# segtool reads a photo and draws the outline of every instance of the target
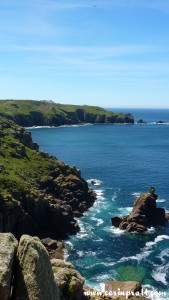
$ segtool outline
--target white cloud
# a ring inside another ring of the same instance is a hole
[[[33,5],[34,5],[48,9],[63,10],[87,8],[95,8],[99,9],[106,8],[112,9],[119,8],[139,8],[143,7],[145,8],[159,10],[165,12],[169,12],[169,4],[168,0],[115,0],[82,0],[78,1],[74,0],[75,1],[67,0],[58,1],[50,0],[37,0],[33,1],[33,0],[29,2]]]

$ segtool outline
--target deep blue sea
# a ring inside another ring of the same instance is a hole
[[[95,188],[97,195],[97,200],[94,205],[82,218],[78,220],[81,230],[76,236],[70,237],[67,243],[70,247],[68,260],[72,262],[86,279],[86,283],[99,289],[101,283],[107,280],[138,280],[146,287],[169,292],[169,226],[157,228],[152,228],[145,234],[126,234],[119,230],[112,227],[110,220],[111,216],[126,215],[131,211],[133,202],[140,194],[148,191],[150,186],[154,186],[158,195],[158,206],[164,208],[169,212],[169,124],[158,125],[154,122],[159,120],[169,122],[169,110],[129,109],[123,109],[111,109],[115,111],[132,112],[136,121],[141,118],[149,123],[145,125],[108,125],[102,124],[94,125],[90,124],[83,126],[66,126],[55,128],[37,128],[31,129],[33,140],[39,144],[41,149],[55,156],[61,160],[80,169],[83,177],[88,181],[90,188],[92,178],[97,182]],[[153,299],[164,299],[155,297]],[[169,299],[169,295],[165,298]]]

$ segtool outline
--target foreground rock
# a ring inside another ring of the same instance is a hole
[[[126,231],[127,232],[135,232],[133,231],[140,232],[140,233],[146,231],[149,227],[154,226],[164,226],[169,217],[165,214],[165,210],[162,208],[157,208],[156,205],[156,201],[158,196],[156,195],[154,187],[151,187],[149,192],[142,195],[134,201],[132,212],[128,215],[123,217],[114,217],[111,219],[112,223],[112,225]]]
[[[0,300],[91,300],[110,299],[123,300],[125,297],[118,296],[114,298],[113,293],[120,290],[124,292],[138,292],[142,289],[138,282],[114,282],[110,281],[105,283],[105,292],[109,293],[109,295],[94,290],[84,285],[84,279],[71,263],[58,259],[50,259],[46,249],[39,239],[38,237],[32,237],[27,235],[23,235],[20,240],[19,244],[12,234],[9,233],[5,234],[0,233]],[[56,243],[48,238],[44,242],[48,244],[48,247]],[[130,299],[136,300],[135,295]],[[142,300],[146,298],[140,297],[139,300]]]
[[[15,275],[14,285],[13,290],[13,299],[20,300],[20,299],[27,300],[60,300],[58,288],[55,283],[52,269],[49,257],[47,251],[43,245],[37,237],[31,237],[27,235],[23,235],[20,240],[18,249],[17,254],[17,265]]]
[[[81,276],[79,272],[75,270],[73,265],[72,264],[68,262],[64,262],[63,260],[57,259],[52,259],[51,262],[54,274],[54,277],[57,285],[59,289],[61,298],[66,299],[73,299],[77,294],[82,295],[83,293],[83,287],[85,279]]]
[[[14,262],[16,250],[18,243],[14,236],[12,234],[8,233],[1,233],[0,236],[0,299],[3,300],[8,300],[10,296],[11,292],[11,288],[13,275],[14,267]]]

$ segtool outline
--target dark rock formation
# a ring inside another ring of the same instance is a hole
[[[137,122],[137,124],[147,124],[147,122],[142,119],[139,119]]]
[[[127,232],[134,232],[132,231],[142,232],[146,231],[149,227],[154,226],[164,226],[168,218],[165,214],[165,210],[162,208],[157,208],[156,205],[156,200],[158,196],[155,194],[155,190],[154,187],[151,187],[149,192],[140,196],[140,197],[135,200],[132,211],[129,216],[119,217],[114,217],[111,219],[112,223],[112,225],[126,231]]]

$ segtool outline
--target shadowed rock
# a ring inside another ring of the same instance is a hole
[[[16,250],[18,243],[14,236],[10,233],[0,233],[0,299],[3,300],[8,300],[10,296],[11,290],[12,279],[13,275],[14,261]]]

